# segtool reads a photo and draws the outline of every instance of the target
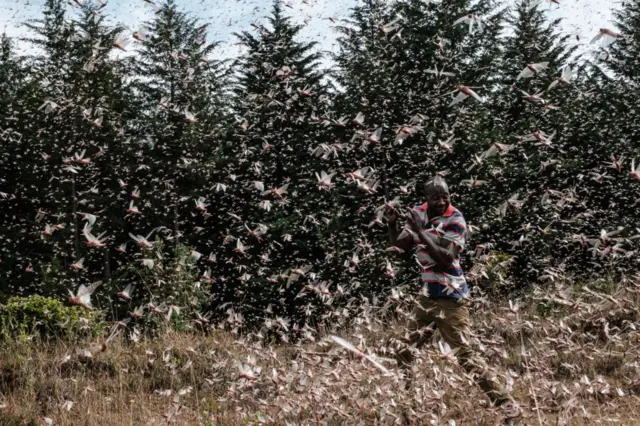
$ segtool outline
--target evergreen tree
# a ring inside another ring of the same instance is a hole
[[[626,2],[613,14],[616,18],[615,28],[600,32],[596,41],[598,48],[595,63],[589,62],[576,82],[581,91],[580,96],[570,96],[571,106],[565,116],[566,129],[570,129],[569,136],[563,146],[566,153],[565,168],[566,181],[572,183],[578,204],[572,207],[573,218],[566,228],[567,252],[557,257],[564,260],[567,269],[581,277],[591,277],[595,274],[620,278],[628,275],[628,268],[636,262],[635,257],[629,255],[634,247],[633,239],[623,239],[636,233],[636,226],[633,219],[640,193],[636,180],[629,174],[632,162],[640,153],[634,137],[638,128],[638,102],[634,94],[638,79],[634,66],[639,60],[637,46],[637,31],[640,9],[637,1]],[[618,235],[614,238],[599,238],[602,231]]]
[[[402,38],[401,20],[393,14],[393,10],[383,1],[367,0],[353,8],[350,16],[338,25],[339,36],[339,52],[332,56],[338,67],[332,74],[341,90],[335,95],[336,115],[347,118],[349,125],[335,129],[337,140],[343,144],[344,151],[339,158],[346,172],[363,171],[362,176],[355,179],[343,178],[337,188],[345,194],[341,199],[342,217],[340,233],[348,237],[337,240],[334,248],[339,274],[335,281],[341,283],[355,295],[359,294],[374,299],[389,282],[383,276],[385,263],[381,252],[383,244],[372,245],[372,240],[381,235],[382,222],[375,210],[397,193],[392,192],[388,179],[393,170],[392,161],[397,160],[392,148],[398,126],[408,120],[407,109],[400,101],[412,95],[399,91],[397,52],[407,47]],[[412,183],[398,179],[399,185],[410,187]]]
[[[319,162],[313,152],[320,152],[319,143],[328,146],[326,130],[316,122],[328,106],[326,91],[318,65],[321,56],[314,51],[316,44],[297,41],[302,26],[292,24],[290,18],[284,15],[282,1],[276,0],[266,25],[256,25],[256,31],[235,34],[247,50],[234,65],[236,72],[234,94],[237,122],[231,135],[234,144],[228,152],[236,159],[226,166],[227,178],[218,182],[221,191],[215,202],[220,209],[216,222],[221,233],[216,241],[224,243],[219,251],[219,259],[230,259],[223,265],[219,265],[219,274],[226,283],[215,302],[222,306],[231,301],[236,309],[258,312],[268,306],[273,315],[299,318],[301,301],[295,297],[307,281],[306,275],[296,280],[295,269],[312,267],[309,274],[320,273],[319,267],[325,256],[323,242],[330,234],[330,210],[336,195],[319,192],[315,173],[332,172],[331,166]],[[248,246],[246,255],[237,253],[237,246]],[[261,320],[260,316],[252,315],[251,321]],[[279,188],[287,191],[278,193]]]
[[[153,20],[147,23],[136,34],[141,46],[134,70],[138,77],[134,85],[138,94],[137,107],[139,114],[136,124],[135,132],[145,143],[138,152],[137,160],[140,164],[130,185],[139,189],[148,199],[144,220],[137,223],[135,233],[146,233],[142,226],[148,229],[159,226],[166,226],[173,234],[174,243],[178,242],[182,235],[193,235],[192,229],[182,229],[192,214],[195,199],[203,195],[209,174],[212,157],[216,150],[216,139],[226,113],[222,101],[225,82],[223,63],[210,58],[217,44],[206,41],[208,24],[200,25],[199,21],[178,10],[175,0],[168,0],[161,5]]]
[[[118,176],[122,181],[116,197],[120,200],[121,244],[135,245],[130,235],[147,236],[154,248],[125,248],[126,252],[118,254],[118,286],[135,285],[138,289],[132,303],[183,306],[182,315],[173,315],[185,319],[209,300],[205,297],[209,286],[201,284],[197,278],[201,251],[205,249],[209,228],[214,228],[212,214],[198,207],[199,198],[207,198],[216,167],[220,143],[228,110],[225,106],[226,71],[223,62],[212,59],[216,43],[207,41],[207,25],[179,10],[176,1],[169,0],[160,4],[156,15],[133,34],[139,54],[125,62],[133,74],[130,87],[134,94],[129,99],[133,112],[125,130],[131,137],[133,165]],[[133,203],[133,209],[126,210],[129,203]],[[137,284],[145,282],[144,289]]]
[[[8,84],[11,83],[19,83],[24,77],[21,71],[21,59],[15,55],[12,39],[3,33],[0,39],[0,76],[2,79],[2,98],[0,98],[2,102],[2,116],[5,117],[11,115],[11,102],[14,97],[19,84]]]
[[[24,104],[16,101],[28,96],[30,86],[27,80],[27,74],[22,65],[23,60],[14,53],[12,40],[4,34],[0,39],[0,193],[0,219],[4,225],[3,239],[0,243],[0,253],[2,257],[0,264],[0,272],[7,278],[0,286],[0,296],[9,295],[11,291],[9,280],[15,281],[15,271],[24,260],[16,236],[19,229],[16,225],[23,213],[24,203],[19,197],[19,188],[21,176],[19,172],[20,168],[25,166],[21,146],[23,137],[22,126],[26,117],[23,110]]]
[[[614,12],[615,24],[615,30],[606,28],[616,35],[605,35],[599,42],[602,47],[604,54],[599,56],[609,59],[605,61],[610,69],[614,71],[617,76],[623,77],[624,83],[632,87],[637,88],[640,80],[638,49],[640,48],[640,37],[637,30],[640,26],[640,3],[636,0],[623,1],[621,7]]]
[[[568,143],[572,129],[566,125],[568,115],[572,115],[577,105],[573,100],[581,93],[573,84],[559,83],[556,79],[563,75],[572,80],[577,69],[569,60],[577,48],[568,46],[568,36],[561,36],[558,31],[560,20],[548,21],[537,2],[523,0],[518,3],[507,21],[510,25],[510,31],[504,41],[494,88],[487,103],[487,113],[482,118],[478,131],[486,141],[466,166],[471,179],[477,178],[487,181],[484,185],[470,189],[474,207],[483,220],[483,229],[477,239],[492,246],[499,251],[517,255],[514,270],[527,282],[542,274],[541,269],[550,264],[551,249],[565,236],[559,230],[559,211],[553,207],[554,196],[545,202],[549,194],[569,190],[573,183],[561,169],[570,166],[567,150],[573,151]]]
[[[13,256],[9,256],[11,291],[19,294],[36,291],[34,287],[41,273],[40,268],[52,267],[52,263],[45,262],[41,264],[40,260],[52,260],[54,251],[61,250],[54,240],[49,244],[43,244],[39,237],[45,226],[37,223],[43,215],[35,215],[39,208],[43,211],[53,211],[58,200],[65,199],[60,192],[43,190],[43,182],[48,182],[51,177],[41,154],[51,152],[50,140],[47,136],[45,123],[40,119],[43,111],[52,111],[58,104],[53,98],[63,97],[62,82],[68,70],[69,50],[69,38],[74,31],[68,22],[62,1],[48,0],[45,5],[43,19],[30,22],[25,25],[41,38],[28,39],[42,50],[43,54],[29,59],[27,64],[32,70],[30,79],[36,83],[28,95],[23,97],[22,102],[13,102],[14,108],[19,108],[22,119],[16,123],[15,131],[18,138],[6,146],[12,151],[11,160],[7,160],[6,169],[14,178],[13,192],[16,198],[12,213],[13,219],[7,232],[9,236],[4,242],[12,249]],[[52,101],[46,105],[42,105],[45,100]]]
[[[112,181],[107,175],[117,162],[110,149],[121,140],[122,116],[126,104],[119,92],[121,77],[108,57],[122,29],[106,27],[96,5],[88,3],[81,10],[77,20],[71,20],[65,14],[61,2],[50,1],[45,8],[43,19],[28,25],[40,38],[28,39],[42,49],[43,54],[32,59],[32,89],[20,104],[27,119],[21,121],[23,138],[19,155],[29,160],[22,163],[17,171],[19,186],[20,214],[13,223],[13,233],[21,250],[32,254],[17,269],[24,272],[15,281],[22,284],[21,291],[61,294],[63,290],[75,288],[80,283],[110,275],[108,246],[91,249],[82,229],[88,224],[81,218],[101,217],[86,230],[94,234],[108,232],[110,223],[100,215],[111,203],[107,189]]]
[[[109,243],[99,255],[94,255],[95,263],[87,265],[88,269],[99,269],[101,274],[95,276],[110,282],[113,270],[118,266],[116,244],[127,238],[124,228],[128,199],[121,199],[122,188],[117,179],[127,180],[131,169],[137,165],[133,160],[137,149],[130,141],[131,131],[128,123],[135,118],[137,112],[131,102],[133,94],[129,83],[131,68],[127,62],[117,57],[112,60],[110,56],[128,49],[128,41],[121,26],[109,26],[100,11],[100,6],[93,3],[86,3],[80,10],[80,17],[74,20],[77,32],[73,49],[77,52],[73,57],[78,61],[73,65],[77,72],[71,80],[82,82],[77,98],[83,108],[82,115],[93,114],[88,120],[93,120],[89,137],[83,127],[77,131],[86,135],[83,142],[89,145],[76,148],[85,150],[85,155],[91,159],[92,173],[86,175],[87,181],[82,184],[84,190],[78,193],[78,206],[73,226],[79,229],[85,225],[78,225],[77,221],[87,217],[83,213],[95,214],[98,218],[94,227],[93,234],[106,233]]]
[[[355,8],[347,25],[341,26],[340,51],[335,57],[338,67],[336,78],[346,92],[339,103],[352,116],[361,111],[366,118],[366,129],[355,131],[356,137],[351,140],[362,154],[349,158],[353,168],[372,165],[381,184],[378,192],[351,205],[352,212],[363,210],[369,214],[356,220],[356,226],[363,230],[367,222],[381,223],[377,215],[383,203],[396,198],[412,206],[420,202],[421,191],[414,191],[415,184],[422,183],[437,172],[448,173],[452,184],[466,177],[461,171],[474,147],[486,142],[475,138],[479,101],[470,97],[461,103],[452,101],[463,84],[485,96],[493,84],[494,58],[499,51],[498,36],[501,30],[501,13],[491,1],[453,1],[436,4],[414,1],[400,2],[392,6],[373,0],[368,0]],[[377,249],[365,254],[356,247],[351,247],[368,260],[369,271],[375,271],[367,281],[372,285],[371,294],[377,294],[390,284],[383,276],[385,261],[380,249],[387,237],[378,228],[371,228],[368,239],[378,240]],[[467,212],[464,207],[475,205],[469,200],[460,207],[471,222],[479,219],[474,210]],[[365,138],[377,131],[381,135],[380,142],[372,144]]]

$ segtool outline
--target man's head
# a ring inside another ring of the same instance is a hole
[[[450,196],[448,186],[443,177],[438,175],[424,184],[424,195],[428,204],[429,213],[429,217],[440,216],[444,214],[449,206],[450,202]]]

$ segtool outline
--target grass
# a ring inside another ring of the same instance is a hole
[[[0,348],[0,425],[40,425],[47,418],[58,425],[211,425],[286,424],[369,425],[400,424],[403,412],[416,424],[494,425],[502,419],[500,411],[489,407],[483,394],[455,362],[442,357],[434,342],[420,352],[416,365],[418,387],[406,392],[398,378],[382,376],[375,368],[316,335],[314,341],[267,347],[251,335],[240,337],[222,330],[205,335],[168,332],[160,338],[134,344],[116,340],[107,350],[85,359],[78,352],[91,344],[44,343],[33,340],[4,342]],[[523,299],[517,312],[506,304],[486,306],[473,312],[474,344],[489,362],[499,381],[506,383],[508,374],[513,380],[513,393],[525,411],[524,425],[549,425],[640,424],[640,302],[634,287],[614,289],[612,294],[594,295],[579,291],[569,306],[553,300],[553,296]],[[401,333],[401,324],[389,324],[375,316],[362,317],[361,325],[339,333],[353,343],[378,356],[393,371],[389,341]],[[238,363],[244,363],[257,379],[241,379]],[[539,316],[543,303],[545,316]]]

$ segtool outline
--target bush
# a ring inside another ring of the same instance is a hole
[[[477,284],[486,293],[494,297],[500,297],[510,293],[513,289],[513,281],[509,279],[510,267],[513,261],[512,257],[504,252],[493,251],[483,256],[474,264],[473,272],[478,276]]]
[[[140,261],[133,261],[124,266],[114,281],[119,288],[123,288],[129,284],[135,285],[136,290],[132,296],[133,300],[125,307],[120,308],[118,315],[121,319],[129,315],[125,312],[136,306],[145,305],[152,303],[159,307],[166,313],[171,306],[181,308],[171,315],[170,324],[166,324],[163,317],[156,314],[149,315],[145,320],[145,328],[150,331],[169,325],[176,331],[184,331],[190,327],[191,320],[195,317],[195,313],[209,306],[210,300],[209,284],[203,283],[200,279],[200,273],[195,260],[192,256],[193,247],[181,244],[174,248],[165,247],[162,241],[157,240],[153,248],[145,250],[143,254],[144,258],[153,261],[153,267],[144,266]]]
[[[104,324],[102,311],[89,311],[76,307],[68,307],[58,300],[41,296],[31,296],[29,297],[11,297],[5,305],[0,305],[0,339],[13,339],[20,336],[35,335],[47,340],[62,338],[69,339],[78,339],[88,336],[95,337],[101,332]]]

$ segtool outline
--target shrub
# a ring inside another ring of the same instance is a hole
[[[5,305],[0,305],[0,339],[13,339],[20,336],[35,335],[47,340],[60,338],[71,339],[77,339],[88,336],[95,336],[99,334],[104,326],[103,315],[101,311],[89,311],[76,307],[68,307],[58,300],[41,296],[32,296],[28,297],[11,297]]]
[[[198,267],[192,255],[194,248],[186,245],[180,244],[173,248],[166,248],[162,241],[157,240],[153,248],[145,250],[143,254],[144,258],[154,261],[152,267],[145,266],[139,261],[131,262],[123,268],[114,283],[121,288],[133,283],[136,287],[132,301],[127,308],[121,308],[120,317],[128,316],[124,311],[136,306],[145,305],[152,303],[161,308],[166,313],[171,306],[180,308],[171,315],[170,327],[178,331],[183,331],[189,328],[196,311],[200,311],[210,303],[209,285],[201,281]],[[154,314],[145,319],[145,325],[148,331],[167,325],[162,317]]]
[[[479,261],[475,263],[473,269],[478,278],[477,284],[485,292],[493,296],[501,296],[509,293],[513,288],[513,282],[509,278],[509,271],[513,258],[509,255],[505,253],[496,251],[491,252],[482,256]]]

